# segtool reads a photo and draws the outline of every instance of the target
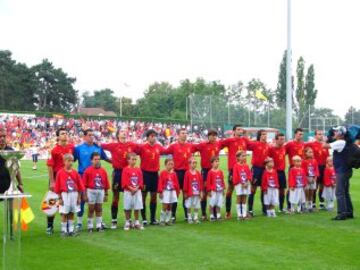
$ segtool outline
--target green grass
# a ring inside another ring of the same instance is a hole
[[[196,225],[185,224],[182,220],[182,208],[178,209],[178,223],[171,227],[148,227],[143,231],[124,231],[120,228],[114,231],[109,230],[103,233],[94,233],[90,235],[86,232],[75,238],[61,238],[59,234],[59,216],[56,217],[56,234],[50,237],[45,234],[46,218],[40,211],[40,203],[47,188],[47,180],[45,163],[41,161],[37,172],[32,171],[30,162],[22,162],[22,170],[26,191],[34,195],[29,201],[36,216],[35,220],[29,225],[29,231],[22,233],[22,253],[20,261],[20,269],[59,269],[63,270],[72,269],[207,269],[360,269],[360,218],[338,223],[330,220],[334,213],[323,212],[291,216],[281,215],[274,219],[258,216],[246,222],[240,222],[234,220]],[[351,182],[351,191],[355,209],[360,209],[360,175],[357,171]],[[110,205],[106,202],[104,216],[106,223],[110,224]],[[259,196],[256,196],[256,211],[260,213]],[[226,168],[226,158],[221,158],[222,169]],[[119,224],[123,225],[123,213],[120,211]],[[236,211],[233,206],[233,217]],[[109,174],[111,171],[107,165]]]

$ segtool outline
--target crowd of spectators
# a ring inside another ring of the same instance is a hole
[[[48,151],[56,142],[55,132],[60,127],[65,127],[69,132],[70,138],[70,142],[74,144],[79,144],[84,130],[89,128],[93,129],[97,141],[100,143],[110,142],[116,140],[115,135],[118,129],[126,130],[129,141],[140,143],[144,141],[144,134],[147,129],[154,129],[158,134],[158,141],[165,146],[167,146],[176,139],[176,132],[181,128],[187,128],[189,136],[188,137],[190,142],[198,142],[204,139],[207,134],[207,130],[199,125],[194,125],[192,129],[190,125],[175,123],[145,122],[136,120],[128,121],[112,119],[101,119],[67,118],[55,115],[52,117],[40,117],[30,114],[6,114],[2,113],[0,116],[0,127],[6,127],[8,134],[8,140],[13,148],[26,151],[26,156],[31,157],[32,153],[38,152],[41,158],[46,158]],[[222,137],[222,131],[219,127],[218,132]]]

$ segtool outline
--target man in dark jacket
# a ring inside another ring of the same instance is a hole
[[[342,126],[333,129],[335,141],[334,141],[324,146],[333,149],[333,154],[334,166],[336,174],[336,188],[337,210],[337,216],[332,219],[335,220],[345,220],[353,217],[353,207],[349,191],[350,187],[350,179],[352,176],[352,167],[349,165],[348,160],[350,152],[350,145],[352,145],[352,141],[347,139],[348,134],[348,130]]]

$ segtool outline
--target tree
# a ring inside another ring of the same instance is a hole
[[[296,105],[295,110],[297,113],[297,117],[298,121],[301,121],[301,117],[302,118],[305,111],[306,104],[305,93],[305,84],[304,80],[305,76],[304,74],[305,64],[303,57],[301,57],[298,59],[296,72],[297,76],[297,83],[295,95],[296,99]]]
[[[170,83],[166,82],[156,82],[149,86],[149,88],[144,92],[144,97],[138,100],[137,104],[138,110],[140,115],[147,116],[157,117],[161,118],[170,117],[174,107],[174,89]]]
[[[305,82],[305,96],[306,104],[312,106],[314,106],[317,95],[317,91],[315,88],[315,73],[314,66],[312,65],[310,65],[307,71]]]
[[[285,49],[283,56],[280,66],[276,91],[275,90],[276,102],[277,106],[281,108],[285,108],[286,102],[286,66],[287,52]]]
[[[123,97],[121,98],[122,106],[122,115],[125,116],[135,116],[136,114],[135,108],[134,106],[131,98]],[[117,111],[121,110],[120,109],[116,110]]]
[[[243,101],[244,87],[245,89],[244,84],[242,81],[238,81],[237,83],[230,86],[226,89],[225,97],[228,102],[228,103],[235,104],[243,104]]]
[[[83,106],[89,108],[102,108],[107,111],[119,112],[119,100],[114,96],[114,92],[110,89],[106,88],[106,89],[99,90],[95,90],[93,95],[91,96],[88,92],[84,92],[83,96]]]
[[[352,105],[348,110],[345,115],[345,123],[348,124],[355,124],[360,125],[360,110],[356,110]]]
[[[41,63],[31,68],[35,76],[36,80],[35,103],[37,109],[41,111],[58,112],[68,112],[72,110],[77,103],[78,99],[78,92],[74,89],[73,84],[75,83],[76,79],[68,76],[60,67],[56,69],[50,61],[45,58]]]
[[[5,110],[26,110],[30,111],[35,109],[34,102],[35,78],[33,74],[29,68],[25,64],[17,63],[11,57],[11,51],[0,51],[0,109]]]

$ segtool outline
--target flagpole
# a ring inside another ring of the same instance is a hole
[[[293,130],[292,123],[292,96],[291,65],[291,54],[292,56],[291,47],[291,0],[288,0],[287,3],[288,3],[287,16],[287,47],[286,68],[286,136],[288,140],[290,140],[292,136],[292,128]]]

